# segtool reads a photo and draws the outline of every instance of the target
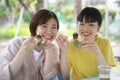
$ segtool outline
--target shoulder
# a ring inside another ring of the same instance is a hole
[[[22,42],[28,37],[18,36],[20,37],[15,37],[9,41],[8,45],[14,44],[12,45],[18,45],[22,44]]]
[[[71,50],[69,49],[73,47],[73,39],[70,35],[68,38],[68,42],[69,50]]]
[[[4,50],[0,53],[2,56],[3,57],[5,57],[11,59],[16,55],[20,48],[22,44],[22,43],[25,39],[25,37],[16,37],[12,39],[11,39],[6,46]]]
[[[10,53],[14,52],[17,52],[20,48],[22,44],[22,42],[27,38],[23,37],[14,37],[14,38],[10,40],[6,46],[6,48],[2,51],[7,52],[12,52]]]
[[[106,38],[101,36],[98,36],[96,37],[97,41],[108,42],[110,41]]]
[[[96,43],[100,45],[103,45],[101,44],[106,45],[110,45],[110,40],[106,38],[101,36],[97,36],[96,39]]]

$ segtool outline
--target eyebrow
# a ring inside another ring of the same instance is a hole
[[[47,24],[47,23],[44,25],[56,26],[58,25],[56,24]]]

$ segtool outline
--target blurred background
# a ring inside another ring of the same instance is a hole
[[[4,49],[6,45],[9,41],[12,38],[18,36],[29,36],[30,34],[29,29],[29,25],[32,15],[37,11],[44,8],[44,9],[48,9],[53,11],[56,13],[60,23],[60,32],[61,32],[68,36],[72,35],[75,31],[76,33],[76,18],[77,14],[81,11],[81,9],[87,6],[91,6],[95,7],[101,11],[103,18],[102,28],[100,29],[99,33],[109,39],[113,48],[115,58],[117,66],[113,68],[112,73],[112,74],[119,75],[120,77],[120,32],[120,0],[0,0],[0,52]]]

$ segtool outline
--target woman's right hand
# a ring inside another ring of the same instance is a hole
[[[23,41],[21,48],[22,51],[27,51],[25,52],[30,53],[28,52],[34,49],[32,48],[34,48],[36,44],[35,45],[36,41],[35,43],[35,38],[34,37],[31,37],[27,38],[27,39]]]

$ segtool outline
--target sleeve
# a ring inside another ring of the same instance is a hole
[[[72,60],[71,57],[71,51],[69,51],[74,49],[71,48],[71,44],[72,42],[70,40],[68,46],[69,46],[68,53],[67,61],[68,59],[68,64],[69,70],[72,66],[71,61]]]
[[[56,78],[58,71],[58,67],[60,66],[56,65],[56,67],[52,68],[52,69],[49,73],[45,74],[43,71],[45,59],[45,55],[44,54],[46,53],[43,54],[44,56],[41,57],[41,68],[40,72],[42,76],[43,80],[54,80],[52,79]]]
[[[68,67],[70,68],[71,67],[71,63],[70,54],[68,54]]]
[[[50,70],[52,71],[46,74],[44,74],[43,70],[43,66],[41,72],[43,79],[44,80],[51,80],[55,78],[56,78],[58,70],[55,68],[52,69],[54,70]]]
[[[9,65],[12,60],[17,52],[18,50],[18,49],[15,44],[14,40],[11,40],[3,51],[1,52],[0,57],[0,80],[11,80],[11,76],[10,65]]]
[[[103,45],[105,46],[103,52],[103,56],[104,54],[105,59],[109,65],[113,66],[117,65],[115,63],[113,52],[112,47],[109,40],[106,40],[105,44]]]
[[[11,80],[11,74],[9,64],[6,65],[7,62],[4,60],[4,62],[1,56],[0,58],[1,60],[0,61],[1,65],[0,63],[0,80]],[[2,63],[2,61],[3,61],[3,62]]]

